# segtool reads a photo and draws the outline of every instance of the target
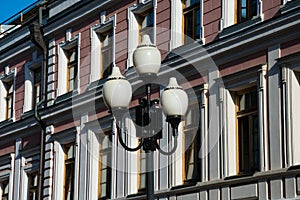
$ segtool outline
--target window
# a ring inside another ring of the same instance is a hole
[[[33,109],[34,109],[35,105],[41,100],[42,86],[43,77],[42,76],[43,56],[38,56],[37,50],[32,53],[32,57],[30,62],[26,62],[25,64],[24,71],[25,78],[24,89],[24,98],[23,113],[25,113]]]
[[[246,21],[252,19],[253,17],[258,15],[258,0],[236,0],[237,11],[236,16],[236,23],[238,23]]]
[[[141,39],[143,35],[149,35],[151,39],[152,37],[152,43],[153,41],[153,29],[152,31],[154,24],[154,15],[152,10],[146,12],[137,16],[138,17],[139,25],[139,43],[141,43]]]
[[[112,41],[112,32],[111,30],[104,33],[100,34],[101,48],[101,59],[100,57],[102,72],[104,73],[100,74],[100,78],[105,78],[109,76],[111,74],[113,65],[113,61],[112,54],[113,56]]]
[[[79,87],[80,83],[79,74],[80,52],[80,34],[77,34],[74,38],[70,39],[69,38],[70,36],[65,38],[68,38],[68,40],[64,42],[61,42],[58,47],[58,70],[57,91],[57,96],[60,96],[70,92],[79,92]],[[67,36],[71,34],[66,34]]]
[[[32,101],[33,99],[32,106],[33,104],[32,108],[33,107],[40,101],[41,95],[40,93],[41,89],[41,68],[38,68],[33,71],[34,73],[33,91],[33,96]]]
[[[110,139],[109,140],[110,135],[106,134],[103,138],[101,143],[100,144],[99,149],[100,147],[99,158],[99,164],[98,189],[98,199],[109,198],[110,196],[110,190],[111,168],[109,167],[110,165],[110,155],[111,150]]]
[[[5,99],[6,103],[6,108],[5,112],[6,114],[5,119],[9,119],[12,118],[13,106],[13,90],[14,92],[13,85],[13,80],[11,80],[9,81],[4,83],[4,84],[6,91],[6,95]]]
[[[13,114],[14,107],[13,109],[14,103],[14,72],[11,72],[11,73],[4,75],[0,80],[0,111],[1,109],[0,115],[0,119],[1,121],[11,119],[13,119]]]
[[[2,195],[1,199],[4,200],[8,200],[9,190],[9,182],[7,179],[5,182],[4,180],[1,184]]]
[[[185,36],[187,36],[193,39],[194,40],[200,39],[200,33],[201,25],[200,20],[201,22],[200,9],[200,0],[183,0],[183,12],[184,28],[183,26]],[[186,37],[184,43],[187,43],[188,39]]]
[[[28,190],[29,188],[28,200],[37,200],[38,196],[38,173],[33,173],[28,175]]]
[[[267,69],[267,65],[262,64],[250,68],[227,76],[223,76],[220,85],[220,122],[222,129],[221,140],[222,172],[225,177],[235,176],[245,174],[249,175],[256,171],[265,171],[269,169],[268,164],[268,144],[269,146],[267,127],[268,127],[267,116],[267,90],[267,80],[266,75]]]
[[[238,173],[244,173],[251,172],[259,170],[259,131],[258,108],[258,93],[256,87],[245,91],[237,92],[236,98],[237,114],[236,112],[237,121],[237,125],[238,131],[237,138],[238,142],[237,146],[238,150],[237,149],[238,155]]]
[[[201,165],[199,156],[199,152],[201,143],[200,143],[199,116],[199,110],[197,106],[193,106],[187,113],[185,123],[184,135],[185,145],[185,182],[191,182],[195,181],[200,180],[201,169]]]
[[[67,56],[67,91],[70,92],[74,90],[76,86],[77,69],[77,47],[71,49],[66,52]]]
[[[221,29],[237,24],[254,19],[255,17],[260,15],[260,7],[262,0],[222,0],[222,8],[223,6],[222,14]],[[249,26],[249,24],[246,25]]]
[[[69,200],[73,199],[74,191],[74,180],[75,156],[75,146],[74,144],[64,145],[65,158],[64,175],[65,180],[64,181],[64,200]]]
[[[93,26],[91,28],[91,74],[90,81],[92,82],[101,79],[106,78],[110,75],[115,62],[115,38],[116,14],[111,16],[107,21],[106,19],[105,12],[101,12],[101,23]]]

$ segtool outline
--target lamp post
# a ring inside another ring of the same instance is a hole
[[[105,104],[109,109],[116,121],[118,133],[118,138],[121,145],[128,151],[137,151],[142,147],[146,154],[146,162],[147,200],[154,200],[154,164],[153,155],[154,151],[159,150],[160,153],[167,155],[174,153],[177,147],[178,125],[182,121],[188,106],[188,98],[186,93],[177,83],[176,78],[170,78],[168,86],[164,90],[161,95],[160,103],[163,111],[166,116],[166,120],[171,126],[173,131],[174,143],[172,150],[168,152],[163,151],[160,147],[158,143],[160,136],[158,133],[161,128],[161,123],[157,122],[158,119],[162,119],[158,116],[163,114],[159,112],[159,100],[151,100],[151,85],[150,80],[157,76],[160,68],[161,60],[161,56],[159,50],[152,44],[148,35],[144,35],[142,39],[142,43],[138,46],[133,55],[134,66],[139,75],[146,84],[145,89],[145,98],[139,100],[139,108],[137,115],[140,116],[139,130],[143,134],[137,147],[133,148],[126,145],[122,137],[122,120],[128,109],[132,96],[132,89],[130,84],[121,73],[118,67],[114,67],[111,74],[107,79],[103,87],[103,96]]]

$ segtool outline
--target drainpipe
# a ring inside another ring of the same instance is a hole
[[[47,106],[46,105],[46,81],[47,75],[46,77],[47,71],[47,47],[45,43],[42,31],[42,10],[45,9],[43,5],[47,2],[45,1],[40,4],[39,13],[39,24],[35,22],[29,26],[30,33],[31,37],[31,41],[43,52],[43,65],[42,72],[43,76],[42,89],[42,98],[40,102],[35,105],[34,112],[34,116],[38,123],[40,124],[41,128],[40,150],[40,161],[39,165],[38,182],[38,200],[44,199],[43,198],[43,185],[44,173],[43,175],[44,170],[45,154],[46,123],[42,120],[39,112],[39,108]]]

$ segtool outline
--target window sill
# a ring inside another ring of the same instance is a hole
[[[240,174],[227,177],[224,178],[224,180],[230,180],[240,178],[249,177],[254,175],[256,171],[250,171],[252,172],[248,172],[240,173]]]
[[[4,127],[13,123],[14,122],[13,118],[8,118],[10,119],[7,119],[3,121],[0,122],[0,128]]]
[[[66,101],[70,100],[71,98],[72,100],[72,97],[78,94],[79,94],[77,90],[73,91],[72,91],[59,96],[56,98],[55,103],[56,104]]]
[[[233,35],[240,33],[242,33],[246,30],[254,26],[262,21],[261,17],[259,16],[253,18],[252,19],[241,23],[235,24],[225,28],[219,32],[219,37],[220,39]]]
[[[139,189],[137,193],[134,194],[130,194],[126,196],[126,198],[137,197],[137,196],[141,196],[146,194],[146,189]]]
[[[299,8],[300,6],[300,0],[292,0],[294,1],[290,1],[285,4],[281,6],[281,13],[283,14]]]
[[[181,185],[179,185],[171,187],[171,190],[174,190],[183,188],[187,187],[194,186],[198,183],[197,182],[201,181],[197,179],[191,179],[189,180],[185,180],[183,184]]]
[[[34,115],[34,108],[30,110],[23,113],[21,117],[23,119],[31,117]]]

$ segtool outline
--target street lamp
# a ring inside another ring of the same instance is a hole
[[[139,122],[140,129],[137,129],[142,132],[143,137],[140,138],[140,141],[138,146],[134,148],[127,146],[123,140],[122,135],[122,122],[124,115],[128,112],[128,108],[132,97],[132,89],[130,84],[121,73],[118,67],[114,67],[111,74],[103,86],[103,95],[104,101],[109,110],[115,118],[117,126],[119,143],[128,151],[137,151],[142,147],[146,154],[146,169],[147,191],[147,200],[154,200],[154,164],[153,155],[154,151],[159,150],[160,153],[167,155],[174,153],[177,147],[178,125],[182,121],[188,106],[188,97],[186,93],[177,83],[176,78],[173,77],[169,79],[169,84],[164,90],[161,95],[160,103],[163,111],[166,116],[166,121],[172,126],[174,141],[174,145],[171,151],[166,152],[161,149],[157,141],[161,138],[158,133],[162,128],[161,123],[157,122],[157,119],[161,119],[162,114],[159,110],[159,100],[151,100],[151,80],[156,77],[159,71],[161,62],[161,56],[159,50],[152,44],[148,35],[144,35],[142,39],[142,43],[138,46],[133,55],[133,60],[136,71],[146,84],[146,98],[139,99],[139,108],[137,115],[140,116]]]

